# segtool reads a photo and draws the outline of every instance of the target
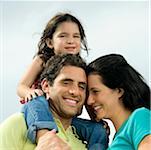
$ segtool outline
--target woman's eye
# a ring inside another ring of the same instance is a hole
[[[100,91],[96,90],[93,90],[92,93],[94,94],[96,94]]]

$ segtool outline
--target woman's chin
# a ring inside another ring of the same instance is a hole
[[[103,120],[101,119],[105,119],[105,116],[102,114],[98,115],[97,114],[95,120],[98,121]]]

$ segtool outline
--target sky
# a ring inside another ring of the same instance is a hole
[[[44,28],[49,19],[58,12],[69,12],[76,16],[81,22],[84,27],[86,34],[90,51],[88,56],[84,53],[81,55],[86,59],[88,63],[100,56],[111,53],[118,53],[123,55],[132,66],[142,74],[148,84],[151,85],[150,64],[151,55],[150,48],[150,15],[149,0],[140,0],[138,1],[134,0],[128,1],[124,0],[114,1],[73,1],[46,1],[45,2],[39,1],[0,1],[0,72],[0,122],[7,118],[10,114],[20,111],[22,107],[18,100],[18,97],[16,93],[16,88],[19,81],[28,66],[31,62],[34,55],[37,50],[37,44]],[[81,117],[88,117],[85,110]]]

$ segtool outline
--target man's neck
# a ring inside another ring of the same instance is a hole
[[[71,125],[72,119],[73,118],[69,119],[64,117],[61,117],[53,111],[52,112],[53,116],[57,119],[59,119],[63,126],[65,130]]]
[[[61,122],[65,130],[71,125],[71,118],[70,120],[68,119],[58,118]]]

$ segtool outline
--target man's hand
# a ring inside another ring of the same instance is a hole
[[[56,131],[54,130],[50,131],[49,131],[41,137],[39,138],[37,146],[35,150],[71,150],[71,148],[64,140],[60,138],[56,135]]]

